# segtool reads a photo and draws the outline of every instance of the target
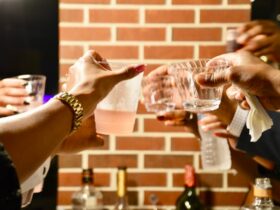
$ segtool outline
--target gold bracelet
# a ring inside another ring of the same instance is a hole
[[[72,122],[71,132],[74,131],[80,127],[82,122],[83,114],[83,109],[82,105],[75,96],[66,92],[62,92],[55,96],[56,97],[54,98],[59,100],[70,107],[74,115]]]

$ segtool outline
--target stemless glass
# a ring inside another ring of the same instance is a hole
[[[169,69],[175,77],[178,90],[182,99],[183,106],[186,111],[195,112],[201,112],[210,111],[218,109],[221,100],[223,88],[222,86],[208,88],[202,87],[197,83],[195,79],[197,74],[201,73],[205,73],[205,77],[212,77],[216,74],[220,72],[225,70],[229,65],[225,60],[215,60],[215,62],[209,62],[209,59],[202,59],[198,60],[192,60],[179,63],[171,64],[169,67]]]
[[[143,72],[135,77],[121,82],[117,84],[105,98],[100,102],[98,104],[95,111],[94,111],[96,123],[96,129],[98,133],[107,134],[118,134],[122,135],[125,134],[129,134],[133,131],[136,115],[140,93],[141,85],[141,81],[143,76]],[[100,64],[108,70],[112,70],[112,71],[121,69],[132,65],[127,63],[113,62],[100,62]]]
[[[157,114],[158,115],[165,112],[172,111],[175,109],[176,103],[176,97],[177,89],[175,85],[175,79],[173,75],[155,75],[153,76],[146,76],[142,81],[142,98],[144,102],[145,107],[148,112],[153,112]]]
[[[15,77],[26,81],[25,89],[26,89],[29,94],[30,95],[25,98],[25,102],[29,105],[17,106],[18,111],[21,113],[21,112],[25,112],[39,106],[43,104],[43,99],[45,91],[46,78],[47,77],[43,75],[39,75],[26,74],[24,75],[20,75]]]

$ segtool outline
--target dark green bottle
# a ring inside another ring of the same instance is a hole
[[[181,195],[178,198],[176,202],[176,210],[204,210],[204,208],[199,198],[196,193],[195,184],[195,174],[193,166],[189,165],[186,165],[185,168],[185,189]]]

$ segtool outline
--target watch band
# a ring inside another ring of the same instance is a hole
[[[64,103],[65,104],[70,107],[74,115],[72,122],[71,132],[74,131],[80,127],[82,122],[83,114],[83,109],[82,105],[75,96],[66,92],[62,92],[55,96],[55,99],[57,99]]]

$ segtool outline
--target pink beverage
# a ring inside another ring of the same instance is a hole
[[[94,111],[96,123],[97,121],[96,126],[97,133],[108,134],[106,135],[113,134],[129,134],[133,132],[135,121],[136,114],[135,112],[123,111],[110,110],[98,109],[98,108]]]

